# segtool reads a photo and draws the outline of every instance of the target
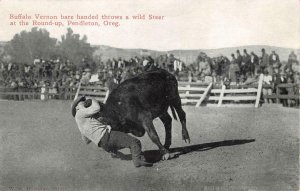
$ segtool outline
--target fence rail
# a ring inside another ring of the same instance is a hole
[[[250,104],[254,107],[258,107],[261,94],[263,76],[261,75],[259,79],[258,84],[248,86],[242,85],[234,85],[230,86],[230,89],[226,89],[225,85],[201,84],[193,82],[189,83],[185,82],[186,83],[178,82],[179,86],[178,89],[180,93],[180,96],[182,99],[183,104],[190,103],[195,104],[196,107],[199,107],[201,104],[209,106],[223,107],[224,106],[230,104],[234,106],[241,102],[241,103],[246,104],[244,103]],[[199,95],[199,91],[203,91],[203,93]],[[185,100],[190,97],[193,99]],[[185,90],[185,93],[181,92]],[[198,87],[203,86],[205,87]]]
[[[281,84],[277,85],[276,89],[276,93],[271,95],[265,95],[265,98],[268,99],[274,99],[276,103],[280,103],[280,100],[296,100],[294,101],[299,102],[296,104],[300,104],[299,103],[300,96],[299,95],[300,85],[299,84],[287,83],[285,84]],[[291,91],[286,91],[282,93],[282,89],[288,89]]]
[[[109,94],[109,91],[107,87],[99,86],[81,86],[81,84],[80,84],[77,90],[75,97],[76,98],[77,96],[84,95],[88,98],[92,97],[100,101],[105,102]]]
[[[12,88],[0,87],[0,99],[17,100],[24,100],[29,99],[27,100],[36,99],[44,100],[53,99],[66,99],[64,100],[72,99],[74,98],[76,89],[68,87],[62,87],[57,89],[55,93],[48,92],[46,88],[43,92],[41,87],[35,88]]]

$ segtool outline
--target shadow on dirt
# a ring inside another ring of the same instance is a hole
[[[207,143],[194,145],[182,147],[171,148],[169,149],[172,156],[171,159],[177,158],[181,155],[182,155],[193,152],[200,152],[209,150],[220,147],[227,146],[231,146],[244,144],[253,142],[256,140],[254,139],[245,139],[243,140],[228,140],[216,142]],[[146,160],[149,162],[155,163],[160,161],[162,157],[162,155],[159,150],[147,150],[149,151],[144,151],[144,155]],[[127,155],[122,154],[124,153],[119,152],[116,157],[121,159],[122,160],[130,160],[132,159],[131,154]]]
[[[172,155],[173,155],[172,158],[176,158],[182,155],[193,152],[198,152],[205,151],[224,146],[231,146],[244,144],[248,143],[253,142],[256,140],[254,139],[246,139],[244,140],[228,140],[216,142],[207,143],[194,145],[182,147],[171,148],[169,149]],[[159,150],[150,150],[144,152],[144,155],[147,161],[154,163],[155,163],[161,160],[162,156],[162,155]]]

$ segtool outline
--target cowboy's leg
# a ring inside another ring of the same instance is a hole
[[[136,167],[143,166],[149,166],[152,164],[150,163],[144,162],[141,157],[141,144],[139,140],[125,133],[117,131],[110,131],[112,132],[105,134],[108,136],[102,138],[104,139],[100,141],[99,146],[101,146],[106,151],[115,153],[119,150],[125,148],[129,148],[131,152],[133,162]]]

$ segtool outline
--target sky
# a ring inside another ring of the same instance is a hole
[[[12,39],[15,34],[23,30],[29,30],[33,27],[31,19],[28,26],[22,26],[18,25],[19,19],[10,19],[10,15],[26,14],[34,17],[35,14],[46,15],[55,15],[59,17],[61,14],[73,16],[80,15],[101,15],[122,16],[123,20],[119,21],[120,27],[108,26],[103,26],[103,20],[98,20],[100,27],[90,26],[72,26],[73,31],[81,35],[87,35],[89,43],[96,45],[107,45],[122,48],[142,48],[156,50],[193,49],[210,49],[250,45],[266,45],[290,48],[300,48],[300,0],[194,0],[169,0],[159,1],[137,0],[60,0],[41,0],[37,1],[29,0],[0,0],[0,41],[8,41]],[[65,26],[61,27],[53,26],[40,26],[40,28],[45,28],[49,31],[51,36],[60,39],[62,35],[66,33],[66,21],[64,21]],[[163,20],[133,20],[131,16],[140,14],[164,16]],[[18,21],[16,26],[10,25],[10,21]],[[127,21],[124,16],[130,16]]]

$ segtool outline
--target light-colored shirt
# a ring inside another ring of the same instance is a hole
[[[75,120],[80,131],[82,135],[83,140],[87,143],[90,143],[86,140],[88,139],[90,140],[97,145],[100,141],[101,139],[104,135],[106,131],[110,132],[111,128],[109,125],[102,124],[102,123],[93,117],[94,115],[100,111],[100,106],[98,102],[94,99],[92,99],[92,103],[90,107],[86,108],[82,108],[76,111]]]
[[[146,66],[147,65],[149,61],[145,59],[143,62],[143,66]]]
[[[264,75],[263,77],[263,81],[265,84],[269,84],[270,85],[272,80],[272,76],[270,75]]]
[[[254,56],[252,54],[251,59],[251,63],[255,62],[254,61]]]

